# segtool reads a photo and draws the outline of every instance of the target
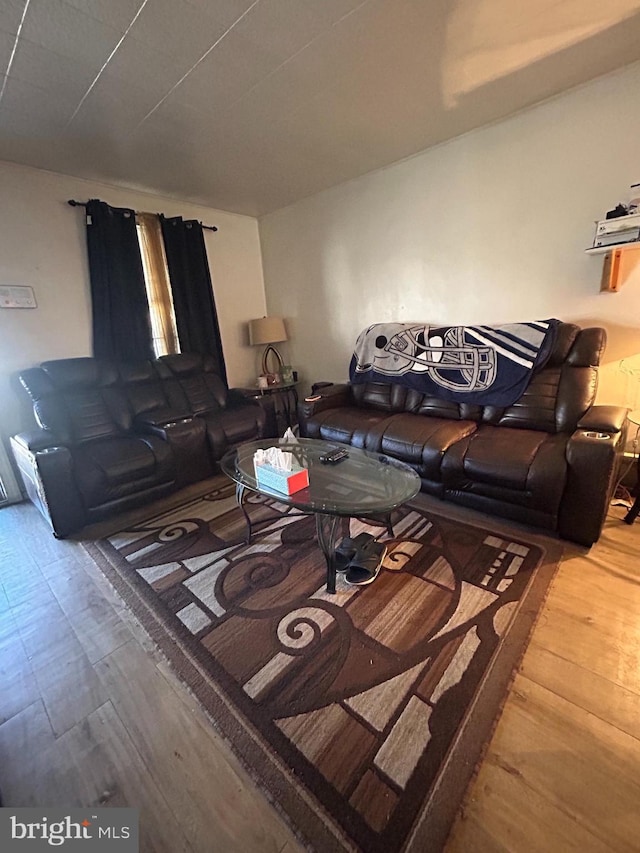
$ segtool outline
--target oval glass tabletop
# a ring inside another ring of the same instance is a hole
[[[221,461],[222,470],[239,485],[306,511],[331,515],[364,516],[387,513],[414,497],[420,490],[421,482],[419,476],[407,465],[382,454],[365,451],[338,443],[315,439],[299,439],[294,443],[286,443],[272,438],[246,443],[227,453]],[[309,486],[290,495],[257,484],[253,459],[256,450],[275,446],[292,453],[296,464],[309,470]],[[320,455],[341,448],[347,449],[348,457],[335,465],[320,463]]]

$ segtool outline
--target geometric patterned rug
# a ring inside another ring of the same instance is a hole
[[[201,703],[266,794],[309,848],[320,851],[361,850],[367,853],[441,850],[466,788],[493,727],[562,553],[559,543],[496,524],[497,532],[448,518],[446,503],[436,515],[420,497],[393,514],[393,539],[380,527],[356,519],[344,522],[343,533],[373,532],[386,542],[389,550],[376,582],[366,587],[348,586],[339,574],[336,595],[326,593],[326,564],[315,540],[315,519],[258,494],[249,499],[248,512],[260,524],[247,546],[244,518],[236,506],[234,484],[218,476],[207,493],[84,547],[105,573]]]

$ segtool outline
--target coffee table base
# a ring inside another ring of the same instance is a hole
[[[315,512],[317,540],[326,562],[327,572],[327,592],[334,595],[336,591],[336,572],[335,553],[341,527],[341,523],[345,516]],[[245,493],[254,491],[237,482],[236,487],[236,500],[244,516],[247,528],[246,544],[250,544],[253,532],[253,527],[251,519],[245,507],[244,501]],[[383,521],[389,535],[393,537],[393,529],[391,521],[391,512],[377,517],[371,517],[371,521],[378,522]],[[262,524],[272,520],[264,517],[259,523]],[[312,514],[300,511],[301,516]],[[273,519],[281,517],[275,515]]]
[[[325,558],[327,569],[327,592],[332,594],[336,592],[336,574],[335,553],[337,542],[337,536],[340,526],[341,516],[316,513],[316,529],[318,542]]]

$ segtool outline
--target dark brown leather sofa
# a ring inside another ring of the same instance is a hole
[[[137,364],[116,364],[85,358],[49,361],[21,373],[20,381],[31,399],[38,428],[11,437],[11,445],[29,497],[48,520],[56,536],[63,537],[111,514],[137,506],[211,474],[225,451],[245,440],[262,437],[266,415],[259,405],[228,388],[214,370],[212,358],[193,354],[183,354]]]
[[[318,399],[299,404],[300,434],[305,437],[321,438],[386,454],[409,464],[421,477],[423,491],[448,501],[559,533],[560,537],[588,546],[598,539],[608,508],[626,435],[627,408],[594,405],[598,367],[606,343],[605,330],[562,323],[558,329],[553,351],[544,368],[534,375],[522,397],[509,409],[455,404],[392,383],[343,384],[320,388]]]

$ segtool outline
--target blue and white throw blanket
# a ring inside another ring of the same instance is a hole
[[[535,371],[544,365],[553,347],[558,320],[549,320],[494,326],[432,326],[421,323],[381,323],[370,326],[359,334],[350,366],[351,383],[378,382],[396,382],[423,393],[458,403],[503,407],[511,405],[522,395]]]

